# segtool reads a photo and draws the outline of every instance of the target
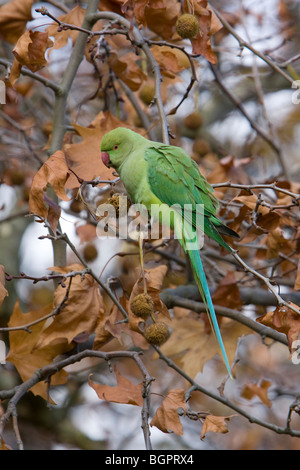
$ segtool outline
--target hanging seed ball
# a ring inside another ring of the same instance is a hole
[[[84,205],[81,200],[73,199],[70,205],[70,210],[75,213],[80,213],[83,209],[84,211]]]
[[[193,147],[193,151],[198,154],[198,155],[203,156],[210,152],[211,152],[211,147],[209,142],[203,139],[196,139],[194,142]]]
[[[123,196],[119,194],[114,194],[109,198],[107,199],[106,204],[110,204],[114,206],[116,214],[117,219],[118,218],[120,214],[120,196]],[[130,206],[130,202],[128,198],[127,199],[127,210],[128,210]]]
[[[146,328],[145,333],[145,337],[147,341],[151,344],[153,344],[159,346],[166,342],[170,334],[169,331],[168,326],[163,322],[158,322],[150,325]]]
[[[114,195],[107,199],[106,204],[110,204],[114,206],[116,213],[117,218],[119,215],[119,207],[120,203],[119,199],[119,195],[115,194]]]
[[[96,247],[93,243],[89,243],[84,247],[83,256],[85,260],[85,261],[89,262],[93,261],[97,258],[98,254],[98,251]]]
[[[153,100],[155,95],[155,89],[154,85],[150,83],[145,83],[147,84],[143,85],[141,89],[140,88],[139,96],[141,100],[145,105],[149,106]]]
[[[135,316],[140,317],[144,319],[148,318],[153,312],[154,308],[154,303],[150,295],[146,294],[139,294],[133,298],[130,304],[130,307],[132,312]]]
[[[194,37],[198,34],[199,30],[199,25],[197,20],[195,16],[191,14],[183,14],[183,15],[179,17],[176,23],[176,30],[180,37],[184,38],[185,39],[189,39]]]
[[[201,114],[197,111],[193,111],[193,112],[186,116],[183,121],[184,124],[187,128],[195,131],[201,127],[203,123],[203,118]]]

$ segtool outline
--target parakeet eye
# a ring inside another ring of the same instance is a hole
[[[113,150],[118,150],[119,146],[120,145],[114,145],[113,148]]]

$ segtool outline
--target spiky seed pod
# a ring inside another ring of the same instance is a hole
[[[89,262],[93,261],[97,258],[98,254],[98,251],[96,247],[93,243],[89,243],[84,247],[83,256],[85,260],[85,261]]]
[[[163,322],[158,322],[150,325],[146,328],[145,333],[145,337],[147,341],[151,344],[153,344],[159,346],[166,342],[170,334],[169,331],[168,326]]]
[[[199,30],[199,25],[197,20],[195,16],[191,14],[182,14],[178,19],[176,23],[176,30],[180,37],[184,38],[185,39],[190,39],[194,37],[198,34]]]
[[[203,123],[203,118],[201,114],[197,111],[194,111],[184,118],[183,122],[185,126],[189,129],[194,130],[194,131],[200,128]]]
[[[107,199],[106,204],[110,204],[114,206],[116,214],[117,219],[118,218],[120,214],[120,195],[118,194],[114,194],[109,198]],[[129,199],[127,197],[127,210],[129,209],[130,205]]]
[[[132,312],[135,316],[140,317],[144,319],[148,318],[153,312],[154,308],[154,303],[150,295],[146,294],[139,294],[133,298],[130,304],[130,307]]]

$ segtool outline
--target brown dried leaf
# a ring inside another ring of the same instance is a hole
[[[32,72],[36,72],[45,66],[47,63],[45,56],[45,51],[53,46],[53,41],[48,36],[47,32],[44,32],[28,30],[19,38],[13,51],[15,58],[11,71],[10,77],[10,81],[13,85],[19,77],[22,65],[27,66]]]
[[[229,156],[223,157],[215,166],[213,171],[208,175],[208,179],[211,184],[216,183],[220,183],[229,180],[234,183],[247,184],[249,183],[249,176],[243,168],[243,166],[248,164],[250,160],[249,158],[241,159],[237,159],[230,155]],[[220,188],[217,189],[220,190]]]
[[[37,344],[46,322],[46,319],[30,327],[31,334],[24,330],[14,330],[9,332],[9,336],[10,348],[7,360],[15,365],[23,381],[32,377],[36,370],[52,362],[55,357],[68,351],[70,348],[66,341],[58,342],[50,347],[47,346],[38,348]],[[29,323],[34,322],[48,315],[52,310],[52,304],[48,305],[40,310],[30,312],[23,314],[17,301],[8,325],[9,327],[13,327],[25,325]],[[31,391],[35,394],[47,399],[47,390],[48,386],[44,381],[32,386]],[[51,377],[51,385],[58,385],[66,382],[67,374],[65,371],[61,370]]]
[[[298,261],[297,276],[295,282],[294,289],[296,290],[300,290],[300,260]]]
[[[100,0],[98,6],[99,10],[104,11],[110,11],[118,14],[121,15],[126,12],[126,0]]]
[[[160,406],[157,410],[150,424],[151,426],[155,426],[163,432],[166,433],[173,432],[178,435],[183,435],[183,429],[178,412],[182,410],[185,415],[187,410],[187,405],[184,397],[185,391],[182,389],[175,389],[169,391],[166,397]]]
[[[69,294],[67,301],[63,309],[59,314],[55,316],[51,324],[43,330],[37,343],[36,347],[40,348],[56,344],[56,343],[66,341],[69,345],[75,337],[83,332],[89,334],[94,331],[97,321],[101,321],[104,316],[104,309],[102,297],[100,293],[98,284],[94,280],[91,275],[86,274],[83,279],[80,275],[73,277]],[[65,274],[71,271],[80,271],[84,269],[84,265],[76,264],[64,267],[53,267],[48,269],[60,273]],[[65,296],[67,287],[63,288],[60,284],[54,292],[54,297],[53,308],[57,307],[61,303]],[[64,282],[68,286],[70,279]]]
[[[137,91],[140,87],[143,81],[147,80],[147,74],[146,76],[136,62],[138,57],[132,52],[126,54],[121,57],[113,51],[111,51],[108,61],[110,66],[118,78],[119,77],[132,91]]]
[[[231,270],[221,281],[218,286],[213,295],[212,299],[214,304],[231,308],[238,309],[243,303],[240,297],[240,293],[235,276],[235,273]]]
[[[5,269],[3,265],[0,265],[0,305],[2,304],[6,296],[8,296],[8,292],[5,287]]]
[[[259,398],[266,406],[270,407],[273,405],[272,404],[268,397],[268,388],[270,387],[271,383],[272,382],[263,379],[259,385],[251,383],[245,385],[242,391],[241,396],[247,400],[251,400],[254,396],[258,396]]]
[[[151,0],[151,2],[148,0],[128,0],[124,2],[124,4],[121,11],[126,15],[128,10],[128,7],[132,6],[133,8],[133,13],[136,20],[139,25],[143,25],[145,27],[147,26],[146,17],[146,8],[149,9],[155,10],[164,8],[164,1],[162,0]]]
[[[150,30],[154,32],[161,37],[166,40],[170,39],[174,36],[175,32],[175,28],[176,22],[180,13],[180,3],[172,0],[167,0],[157,1],[150,2],[145,10],[145,20],[147,25]]]
[[[269,311],[264,315],[256,319],[256,321],[264,325],[274,329],[279,332],[283,333],[287,336],[289,348],[291,353],[293,351],[292,346],[293,341],[297,341],[300,331],[300,315],[286,306],[279,306],[273,311]],[[298,306],[291,302],[289,303],[298,309]]]
[[[33,0],[13,0],[8,2],[0,7],[0,37],[2,37],[11,44],[15,44],[18,39],[23,33],[26,27],[27,22],[32,19],[31,11],[33,3]]]
[[[40,216],[45,219],[47,218],[49,211],[45,203],[46,201],[49,207],[53,206],[51,212],[52,217],[51,224],[52,228],[55,229],[58,221],[57,216],[59,217],[58,212],[55,213],[54,202],[48,197],[44,195],[48,184],[50,184],[58,197],[63,200],[68,201],[70,200],[65,191],[65,187],[69,174],[64,152],[60,151],[57,151],[48,159],[34,176],[29,196],[29,211]]]
[[[270,230],[267,237],[267,255],[268,259],[275,258],[278,256],[279,252],[281,249],[287,242],[288,241],[284,238],[282,230],[278,227],[274,230]]]
[[[227,417],[219,416],[209,415],[205,417],[205,420],[203,424],[201,435],[201,439],[202,441],[205,437],[206,433],[210,431],[213,432],[222,433],[226,433],[228,432],[227,423],[233,415]]]
[[[255,209],[257,208],[257,211],[259,213],[263,215],[267,215],[270,211],[267,207],[259,205],[258,208],[255,206],[257,206],[257,200],[258,202],[257,196],[253,194],[249,194],[246,190],[242,190],[239,195],[234,198],[233,201],[242,203],[248,208],[252,211]]]
[[[182,62],[180,63],[178,54],[168,46],[152,46],[151,51],[160,68],[162,74],[171,78],[175,78],[176,74],[184,69]]]
[[[143,406],[143,399],[142,395],[143,389],[143,383],[138,384],[134,384],[129,380],[120,374],[115,365],[114,367],[114,371],[116,375],[117,385],[116,387],[111,387],[107,385],[96,384],[89,378],[89,386],[95,390],[99,398],[105,400],[116,403],[129,404],[137,406]]]

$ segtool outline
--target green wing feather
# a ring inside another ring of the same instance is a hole
[[[178,147],[160,144],[156,147],[152,146],[147,149],[145,153],[145,159],[148,163],[148,179],[151,190],[161,201],[171,206],[178,203],[182,208],[189,203],[192,207],[192,213],[185,212],[185,216],[195,228],[197,219],[196,212],[197,205],[204,205],[204,231],[207,235],[229,251],[231,251],[231,249],[221,236],[219,232],[232,236],[239,236],[221,222],[215,215],[218,207],[218,202],[213,193],[213,189],[206,179],[200,173],[195,161],[190,158],[183,150]],[[196,227],[198,228],[203,231],[203,227]]]

